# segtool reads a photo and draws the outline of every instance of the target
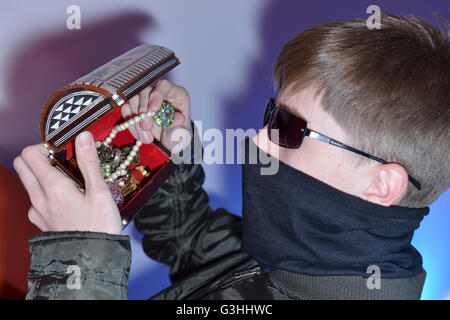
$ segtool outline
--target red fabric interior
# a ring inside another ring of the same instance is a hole
[[[143,144],[140,148],[140,162],[128,169],[132,169],[136,166],[141,165],[148,167],[152,173],[152,177],[169,161],[169,157],[157,147],[153,144]],[[95,141],[104,141],[108,136],[114,126],[122,122],[122,116],[119,107],[91,126],[89,130],[93,135]],[[114,147],[120,147],[134,143],[135,140],[128,130],[123,131],[118,133],[111,144]],[[67,154],[66,159],[71,160],[74,154],[74,146],[73,142],[69,142],[66,146]]]

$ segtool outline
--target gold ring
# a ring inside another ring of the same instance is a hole
[[[150,171],[149,169],[141,165],[136,167],[135,166],[135,170],[136,170],[140,171],[143,176],[144,178],[145,176],[145,178],[149,176],[151,172]]]

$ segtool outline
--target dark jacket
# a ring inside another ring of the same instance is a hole
[[[208,202],[208,197],[203,189],[204,173],[201,165],[180,165],[176,171],[147,203],[135,220],[136,228],[144,235],[143,248],[148,256],[171,267],[170,278],[173,285],[159,293],[153,299],[357,299],[419,299],[425,278],[425,271],[414,277],[402,279],[381,279],[381,289],[369,289],[366,278],[358,276],[312,276],[277,270],[267,273],[259,267],[257,262],[241,250],[241,218],[222,209],[212,211]],[[127,286],[131,260],[130,237],[86,232],[45,233],[30,240],[31,262],[27,299],[127,299]],[[80,280],[77,286],[76,277]]]

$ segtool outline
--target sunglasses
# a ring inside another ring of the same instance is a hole
[[[301,147],[304,137],[309,137],[332,145],[358,154],[386,165],[389,162],[339,142],[307,128],[307,122],[303,119],[294,115],[287,111],[276,106],[274,97],[268,100],[264,114],[263,125],[264,128],[268,124],[268,135],[270,140],[274,143],[284,148],[296,149]],[[415,179],[409,175],[408,176],[409,181],[419,190],[421,189],[421,184]]]

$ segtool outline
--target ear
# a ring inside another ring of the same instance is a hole
[[[396,163],[389,163],[381,165],[375,167],[373,173],[373,178],[369,186],[364,190],[363,195],[365,200],[385,206],[389,206],[398,202],[406,191],[408,184],[408,175],[405,169],[400,165]]]

